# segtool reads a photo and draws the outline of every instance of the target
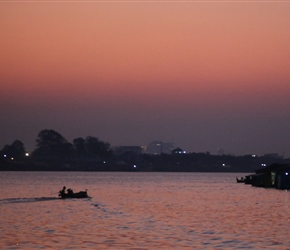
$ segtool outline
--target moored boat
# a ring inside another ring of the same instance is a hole
[[[245,181],[246,180],[242,177],[243,178],[239,179],[236,177],[237,184],[238,183],[244,183]]]

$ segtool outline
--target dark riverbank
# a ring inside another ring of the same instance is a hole
[[[1,159],[0,164],[0,171],[129,171],[150,172],[148,171],[165,172],[253,172],[260,168],[275,163],[285,164],[290,162],[290,159],[286,159],[272,155],[265,155],[260,157],[251,155],[239,156],[224,155],[220,156],[203,153],[177,154],[163,154],[159,155],[137,154],[130,153],[119,156],[116,156],[103,159],[97,158],[90,158],[80,159],[78,158],[72,159],[57,157],[59,158],[37,158],[29,157],[18,159]]]
[[[84,138],[79,137],[74,139],[72,143],[68,142],[62,135],[55,131],[50,129],[45,129],[39,132],[36,141],[36,148],[29,154],[25,149],[24,145],[21,141],[16,140],[10,145],[5,145],[0,152],[0,171],[125,171],[154,172],[253,172],[259,169],[274,163],[285,164],[289,163],[290,159],[284,159],[284,157],[277,154],[267,154],[262,156],[252,155],[235,156],[222,154],[220,155],[212,155],[208,152],[204,153],[188,153],[179,147],[173,148],[165,153],[163,150],[166,146],[159,142],[153,146],[155,150],[147,150],[142,146],[123,146],[112,148],[109,143],[92,136],[88,136]]]

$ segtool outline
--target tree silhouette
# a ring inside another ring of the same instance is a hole
[[[19,140],[15,140],[11,145],[5,145],[3,149],[2,150],[2,154],[4,154],[8,157],[11,158],[21,158],[25,156],[25,148],[23,143]]]
[[[80,137],[73,139],[73,146],[76,153],[77,158],[83,158],[85,155],[86,154],[85,139],[84,139]]]
[[[36,142],[37,146],[33,153],[33,156],[41,157],[56,158],[63,158],[64,156],[68,156],[73,150],[72,144],[68,142],[67,141],[62,135],[55,131],[51,129],[50,130],[46,129],[45,129],[41,131],[40,131],[37,137]]]
[[[111,155],[110,144],[102,141],[97,138],[92,136],[88,136],[87,138],[86,136],[85,144],[86,152],[89,157],[95,158],[102,157],[100,158],[105,158]]]

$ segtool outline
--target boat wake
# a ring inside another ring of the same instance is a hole
[[[24,203],[39,202],[46,201],[59,200],[59,198],[57,197],[38,197],[34,198],[12,198],[0,199],[0,205],[4,204],[19,203]]]

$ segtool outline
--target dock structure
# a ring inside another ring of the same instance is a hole
[[[290,164],[272,164],[268,166],[257,170],[256,169],[255,173],[247,176],[245,176],[244,181],[245,184],[251,184],[252,186],[259,187],[271,188],[284,189],[290,189]]]

